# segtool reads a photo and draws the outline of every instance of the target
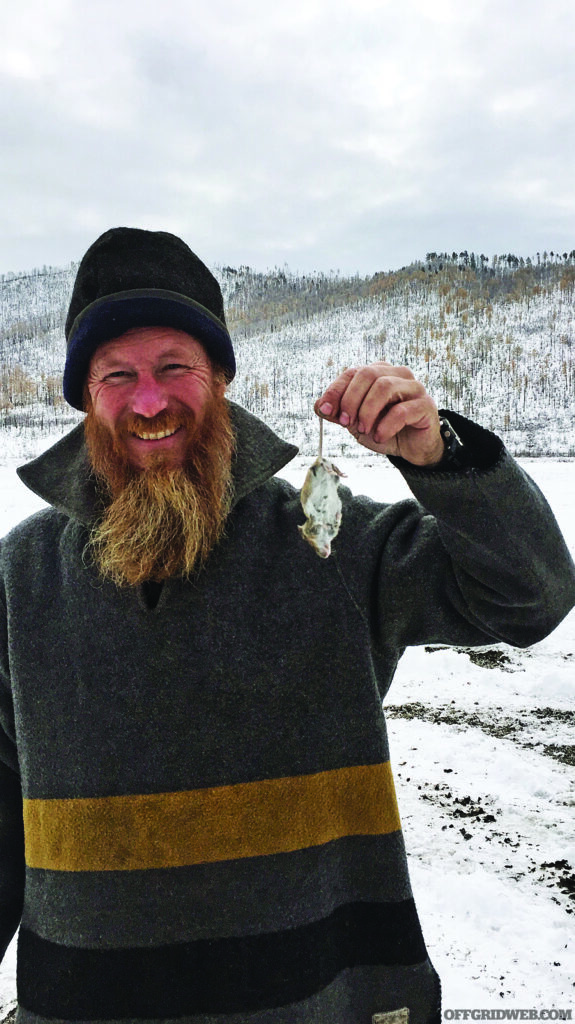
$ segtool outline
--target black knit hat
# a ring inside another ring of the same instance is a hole
[[[224,369],[228,380],[235,376],[235,359],[231,340],[226,325],[221,290],[213,274],[179,237],[168,233],[121,227],[109,230],[99,237],[87,251],[78,269],[65,327],[67,350],[63,387],[65,399],[75,408],[83,410],[83,389],[92,355],[99,345],[120,336],[133,327],[166,326],[185,331],[200,341],[213,361]]]

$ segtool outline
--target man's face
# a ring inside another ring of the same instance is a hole
[[[212,367],[200,343],[183,332],[166,328],[136,329],[100,347],[93,356],[87,382],[85,433],[87,447],[103,504],[102,513],[91,533],[90,544],[96,566],[102,575],[119,585],[136,585],[152,579],[161,581],[175,575],[188,575],[204,562],[223,535],[232,500],[232,461],[235,439],[222,375]]]
[[[184,425],[192,415],[195,427],[201,426],[206,407],[214,393],[224,395],[225,383],[215,383],[211,364],[201,344],[185,332],[165,327],[135,328],[98,348],[91,360],[87,381],[95,419],[110,431],[116,442],[124,446],[129,463],[140,470],[161,463],[175,467],[184,466],[189,433]]]

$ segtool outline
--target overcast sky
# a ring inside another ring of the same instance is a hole
[[[575,246],[575,1],[569,0],[203,0],[2,0],[0,117],[0,273],[77,261],[100,232],[120,224],[175,231],[208,263],[363,273],[393,269],[436,250],[533,255],[539,250],[571,251]]]

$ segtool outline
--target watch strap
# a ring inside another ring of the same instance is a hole
[[[439,464],[437,464],[439,468],[466,468],[468,462],[466,458],[465,447],[459,436],[450,422],[446,417],[440,415],[440,431],[444,444],[444,454]]]

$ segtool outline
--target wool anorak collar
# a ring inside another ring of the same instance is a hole
[[[80,423],[52,447],[35,459],[17,469],[18,476],[32,492],[69,517],[90,526],[97,516],[100,504],[84,437],[84,424]],[[228,401],[236,441],[236,449],[232,467],[234,491],[233,506],[254,489],[263,484],[294,458],[298,451],[297,447],[284,441],[259,419],[235,403]]]

